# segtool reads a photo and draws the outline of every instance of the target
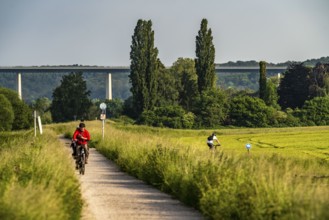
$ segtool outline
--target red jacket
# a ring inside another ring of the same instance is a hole
[[[84,131],[79,130],[81,129],[76,129],[76,130],[73,135],[73,138],[72,139],[77,142],[78,145],[84,145],[88,143],[86,142],[90,140],[90,135],[89,133],[85,128]]]

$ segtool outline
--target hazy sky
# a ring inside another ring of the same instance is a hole
[[[301,61],[311,58],[318,58],[329,55],[329,0],[324,0],[0,0],[0,66],[29,65],[68,65],[73,64],[115,66],[130,66],[130,60],[129,55],[132,36],[138,19],[152,20],[155,37],[155,45],[159,51],[159,58],[168,67],[180,57],[189,58],[195,58],[195,39],[200,27],[202,18],[206,18],[213,34],[213,41],[216,51],[215,63],[223,63],[228,61],[247,60],[264,60],[268,62],[283,62],[288,60]]]

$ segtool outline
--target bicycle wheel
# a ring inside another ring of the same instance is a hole
[[[80,160],[80,174],[84,175],[85,171],[85,154],[82,154]]]

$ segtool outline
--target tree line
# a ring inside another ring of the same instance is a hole
[[[264,61],[259,62],[259,73],[258,90],[239,90],[232,88],[218,88],[215,70],[215,50],[211,28],[209,28],[207,19],[203,19],[195,39],[195,58],[179,58],[167,69],[158,57],[159,52],[154,43],[155,34],[152,28],[152,21],[139,19],[133,33],[130,55],[130,72],[129,77],[131,96],[125,100],[119,99],[108,100],[92,99],[82,72],[74,72],[63,76],[60,84],[52,93],[52,102],[42,97],[31,104],[30,109],[37,109],[46,122],[58,122],[82,119],[94,119],[100,115],[99,104],[104,101],[108,106],[107,115],[113,118],[124,118],[139,124],[144,124],[153,126],[179,128],[214,128],[223,126],[264,127],[277,126],[329,125],[329,64],[319,63],[312,67],[300,62],[292,62],[280,78],[267,75],[266,68],[268,64]],[[10,98],[5,100],[4,96],[0,96],[0,100],[5,106],[9,106]],[[2,111],[12,111],[8,108]]]
[[[284,73],[281,80],[276,77],[267,77],[266,72],[267,63],[263,61],[259,62],[260,71],[259,76],[259,90],[255,92],[245,91],[237,91],[233,89],[223,89],[216,87],[215,62],[215,48],[212,42],[213,38],[211,28],[208,28],[207,20],[203,19],[195,41],[196,49],[196,59],[180,58],[167,70],[157,56],[158,51],[154,44],[154,34],[151,21],[139,20],[135,29],[133,37],[130,56],[131,62],[129,79],[130,77],[132,97],[124,103],[124,113],[137,120],[138,123],[156,126],[164,126],[176,128],[201,128],[225,126],[229,125],[253,127],[278,126],[319,125],[329,124],[327,113],[329,105],[328,95],[329,87],[329,73],[328,64],[318,64],[314,67],[309,67],[304,63],[292,62]]]

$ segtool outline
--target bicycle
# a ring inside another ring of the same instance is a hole
[[[216,150],[217,148],[217,146],[221,146],[221,144],[214,144],[216,145],[212,145],[211,148],[209,145],[209,149],[212,150]]]
[[[83,146],[80,146],[78,151],[77,151],[76,168],[79,169],[79,173],[82,175],[84,175],[85,171],[86,157],[86,155],[85,150]]]

